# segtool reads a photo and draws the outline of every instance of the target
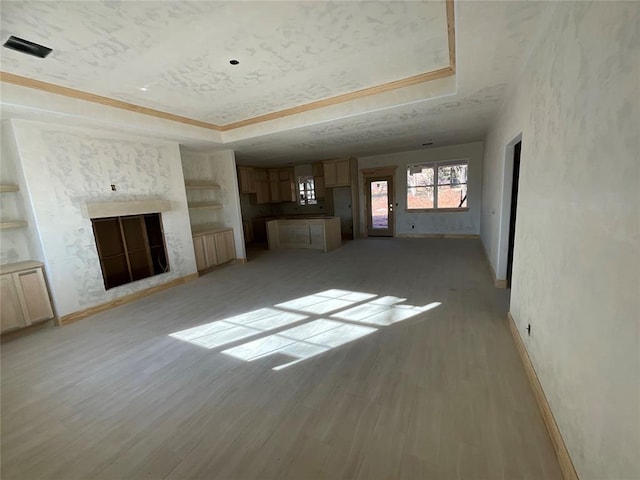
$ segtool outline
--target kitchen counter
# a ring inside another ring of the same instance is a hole
[[[267,237],[269,249],[288,248],[300,248],[317,249],[326,252],[333,250],[341,246],[340,217],[324,216],[310,216],[272,219],[266,222]]]

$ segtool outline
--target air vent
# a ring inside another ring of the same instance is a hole
[[[23,53],[41,58],[45,58],[51,53],[52,49],[11,35],[4,45],[6,47]]]

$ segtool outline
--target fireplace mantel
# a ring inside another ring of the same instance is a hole
[[[154,199],[148,200],[119,201],[99,202],[86,202],[86,211],[88,218],[99,218],[155,213],[168,211],[172,208],[170,200]]]

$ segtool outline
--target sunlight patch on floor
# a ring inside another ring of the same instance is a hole
[[[371,302],[366,304],[351,308],[330,316],[332,318],[381,326],[387,326],[410,318],[439,306],[441,302],[434,302],[425,306],[397,305],[386,306],[383,304],[376,304],[376,302]]]
[[[287,330],[223,351],[223,353],[245,361],[251,361],[278,353],[297,358],[297,360],[275,367],[274,370],[279,370],[319,354],[377,331],[376,328],[347,324],[325,319],[319,319],[300,326]]]
[[[170,336],[209,349],[217,347],[292,324],[308,318],[307,315],[268,308],[258,310],[216,321],[170,334]]]
[[[375,294],[336,289],[332,289],[290,300],[273,306],[248,312],[170,334],[174,338],[205,348],[211,349],[243,341],[245,342],[222,351],[226,355],[248,362],[278,354],[294,358],[293,361],[274,367],[273,371],[283,369],[375,332],[379,329],[414,317],[439,306],[441,302],[434,302],[421,306],[403,304],[408,299],[394,296],[379,296]],[[265,333],[291,326],[289,328],[265,335]],[[291,324],[303,323],[295,326]]]

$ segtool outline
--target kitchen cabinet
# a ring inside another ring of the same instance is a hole
[[[265,204],[270,202],[271,198],[269,190],[269,182],[266,169],[254,169],[255,182],[256,192],[256,204]]]
[[[245,167],[238,167],[238,173],[240,189],[240,193],[256,193],[255,204],[262,204],[288,202],[297,202],[297,180],[295,176],[295,171],[293,167],[271,168]]]
[[[285,202],[297,202],[296,189],[296,182],[294,170],[293,168],[282,168],[279,170],[280,190],[280,201]]]
[[[247,167],[239,166],[238,171],[240,190],[240,194],[251,193],[257,193],[255,173],[254,169],[251,167]]]
[[[279,169],[267,169],[269,187],[270,201],[272,203],[280,203],[280,186]]]
[[[324,166],[322,162],[316,162],[312,164],[312,171],[314,182],[315,194],[317,199],[325,198],[326,194],[325,186],[324,171]]]
[[[197,270],[200,271],[235,260],[236,256],[235,249],[233,230],[229,228],[220,229],[201,232],[193,235],[193,241]]]
[[[340,247],[342,242],[340,228],[340,217],[322,217],[320,218],[278,219],[271,220],[266,222],[268,242],[269,249],[290,248],[303,248],[320,250],[327,252]]]
[[[329,188],[344,186],[350,186],[351,182],[350,175],[350,159],[338,159],[336,160],[331,160],[323,161],[324,177],[324,187]]]
[[[51,320],[54,316],[48,291],[44,276],[42,263],[33,260],[0,266],[0,297],[2,301],[0,305],[0,330],[3,332],[25,327],[36,323]]]

